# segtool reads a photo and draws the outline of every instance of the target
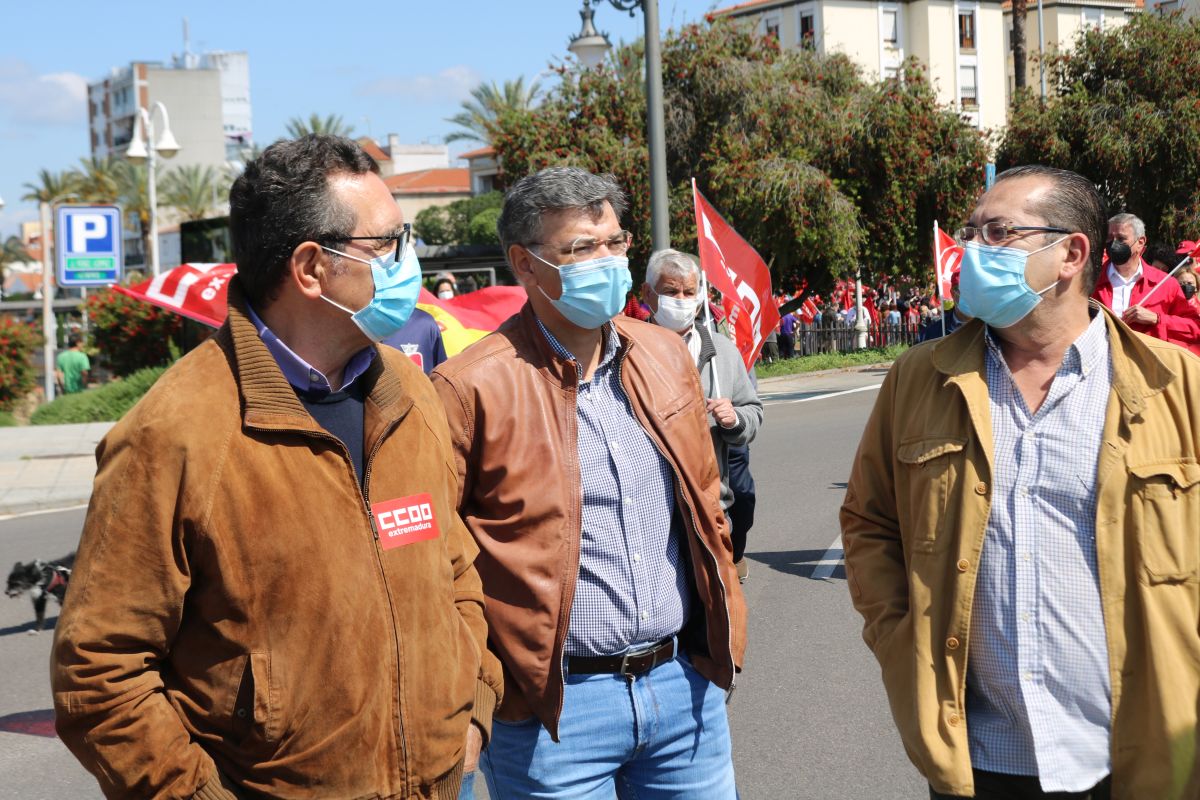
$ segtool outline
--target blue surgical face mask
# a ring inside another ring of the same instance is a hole
[[[400,330],[412,315],[421,287],[421,268],[413,247],[409,245],[405,250],[402,260],[397,264],[394,249],[369,261],[328,247],[322,249],[370,266],[374,284],[374,296],[367,306],[356,312],[322,294],[322,299],[350,314],[352,319],[367,338],[374,342],[379,342]]]
[[[964,243],[959,290],[962,314],[980,319],[994,328],[1008,328],[1028,315],[1042,300],[1042,295],[1054,287],[1057,282],[1039,291],[1033,290],[1026,281],[1025,274],[1028,257],[1055,246],[1067,237],[1064,237],[1044,247],[1031,251],[1010,247],[986,245],[972,241]]]
[[[627,294],[632,286],[632,280],[628,267],[628,258],[623,256],[608,256],[570,264],[556,265],[529,251],[536,258],[559,272],[563,292],[559,299],[549,298],[539,284],[538,289],[566,319],[580,328],[599,329],[623,309]]]

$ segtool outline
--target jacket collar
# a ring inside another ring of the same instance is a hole
[[[226,339],[232,352],[236,378],[242,399],[244,423],[254,427],[276,429],[296,429],[317,432],[323,430],[307,411],[262,339],[248,314],[244,292],[236,275],[229,283],[228,317],[219,335]],[[412,398],[404,389],[396,372],[384,366],[384,359],[377,356],[359,379],[367,390],[367,401],[377,407],[385,422],[403,416],[412,405]]]
[[[518,315],[518,327],[527,341],[527,346],[533,349],[534,365],[562,389],[574,389],[577,385],[580,377],[576,361],[563,358],[555,349],[539,329],[538,318],[531,305],[527,300]],[[636,322],[622,314],[618,314],[610,323],[616,331],[620,346],[615,357],[620,364],[634,344],[624,328],[628,322]]]
[[[702,367],[710,361],[716,356],[716,348],[713,342],[712,335],[704,322],[697,322],[693,327],[696,332],[700,337],[700,349],[697,367]]]
[[[1089,300],[1090,307],[1105,315],[1112,361],[1112,383],[1127,417],[1135,416],[1144,410],[1147,398],[1164,390],[1177,375],[1154,354],[1152,349],[1108,309],[1094,300]],[[986,380],[984,370],[984,324],[976,319],[963,325],[960,332],[939,340],[933,346],[932,359],[934,367],[951,381],[965,387],[972,384],[981,386],[986,394]]]

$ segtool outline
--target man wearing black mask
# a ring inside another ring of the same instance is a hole
[[[1092,296],[1109,308],[1134,330],[1182,346],[1200,354],[1200,313],[1189,304],[1177,282],[1164,280],[1168,274],[1145,262],[1142,256],[1146,248],[1145,224],[1133,214],[1123,213],[1109,219],[1106,249],[1107,256]]]

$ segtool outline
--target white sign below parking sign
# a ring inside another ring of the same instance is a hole
[[[121,213],[118,206],[59,206],[56,213],[56,241],[58,285],[64,287],[84,287],[107,286],[120,281],[123,271]]]

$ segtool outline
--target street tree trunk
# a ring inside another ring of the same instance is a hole
[[[1012,5],[1012,42],[1015,84],[1015,89],[1019,91],[1025,88],[1027,84],[1027,57],[1026,34],[1027,0],[1013,0]]]

